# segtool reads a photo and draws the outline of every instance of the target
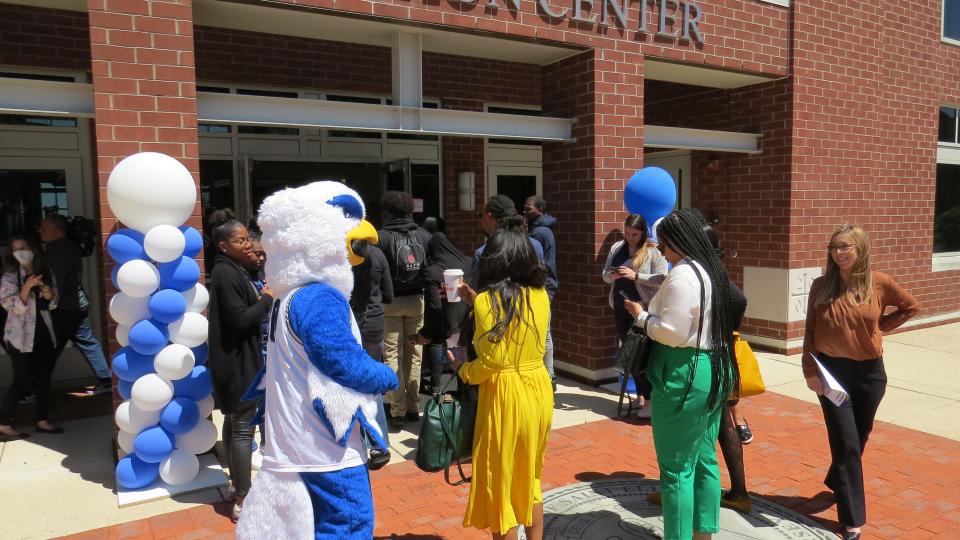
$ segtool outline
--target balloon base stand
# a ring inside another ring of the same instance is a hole
[[[192,481],[182,485],[174,486],[168,485],[160,479],[150,487],[138,490],[129,490],[117,489],[118,508],[122,508],[169,498],[188,493],[229,486],[229,482],[227,477],[214,454],[199,455],[200,468],[197,475]]]

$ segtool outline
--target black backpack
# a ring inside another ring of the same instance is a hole
[[[394,246],[395,250],[395,266],[396,270],[392,277],[395,285],[400,289],[407,289],[422,288],[424,284],[424,273],[426,266],[426,256],[425,249],[418,238],[412,232],[396,233]]]
[[[77,244],[80,248],[83,257],[90,256],[95,250],[98,240],[99,234],[97,224],[94,220],[81,216],[75,216],[67,218],[68,226],[66,234],[67,238]]]

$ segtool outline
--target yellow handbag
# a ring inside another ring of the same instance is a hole
[[[731,395],[731,399],[743,398],[758,395],[765,392],[765,387],[756,356],[746,340],[741,339],[739,332],[734,332],[734,353],[738,365],[740,376],[740,390],[739,395]]]

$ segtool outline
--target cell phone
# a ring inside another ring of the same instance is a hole
[[[619,294],[623,300],[628,300],[633,301],[627,294],[625,291],[621,290],[620,289]]]

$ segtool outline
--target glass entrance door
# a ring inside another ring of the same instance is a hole
[[[646,153],[644,157],[644,165],[661,167],[670,173],[677,187],[677,202],[675,208],[689,208],[692,203],[692,177],[691,154],[687,151],[667,151],[663,152]]]
[[[488,197],[498,194],[507,195],[514,203],[518,212],[522,213],[525,201],[529,196],[542,195],[542,168],[526,166],[489,166],[487,178],[487,193]]]

